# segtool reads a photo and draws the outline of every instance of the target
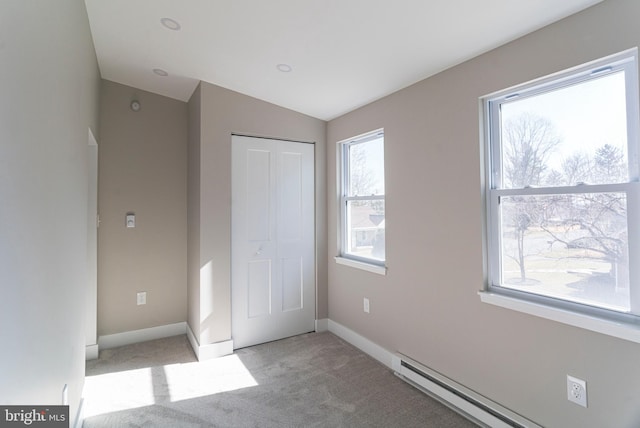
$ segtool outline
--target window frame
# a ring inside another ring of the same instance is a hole
[[[640,268],[637,263],[629,262],[630,300],[630,309],[628,313],[500,286],[502,272],[500,198],[506,196],[561,195],[614,192],[624,193],[627,198],[627,224],[629,260],[637,260],[640,256],[640,237],[640,222],[640,204],[640,167],[638,69],[638,52],[635,48],[530,82],[482,97],[480,101],[483,114],[484,140],[482,146],[484,154],[484,197],[485,285],[479,294],[483,302],[496,305],[637,342],[640,342]],[[597,184],[577,184],[572,186],[509,188],[502,188],[501,141],[502,129],[500,119],[500,109],[502,105],[590,81],[604,75],[616,73],[624,70],[625,78],[629,180],[623,183]]]
[[[350,158],[349,153],[349,148],[355,145],[365,143],[382,138],[384,147],[384,129],[380,128],[339,142],[337,143],[339,159],[338,180],[339,209],[338,218],[338,247],[339,255],[335,257],[337,263],[384,275],[386,274],[386,243],[385,246],[385,256],[384,260],[377,259],[355,255],[347,251],[350,241],[348,221],[348,203],[354,201],[380,201],[385,202],[385,193],[365,196],[358,195],[352,196],[349,195],[351,170],[349,163]],[[386,204],[385,206],[385,220],[386,218]],[[383,155],[383,165],[384,163],[384,153]]]

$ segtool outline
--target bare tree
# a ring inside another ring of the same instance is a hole
[[[509,220],[514,228],[514,233],[517,245],[517,256],[509,255],[518,265],[520,272],[520,278],[521,282],[526,282],[525,255],[525,236],[527,231],[532,224],[533,220],[530,214],[535,210],[535,204],[532,208],[531,201],[520,200],[516,202],[515,206],[511,209],[513,217]],[[515,198],[519,200],[524,198]]]
[[[627,245],[628,239],[626,230],[627,210],[625,194],[614,192],[560,195],[553,198],[553,202],[544,206],[544,214],[539,226],[556,242],[564,244],[567,248],[583,250],[581,258],[589,257],[605,260],[611,263],[611,274],[618,283],[627,281],[617,275],[619,265],[628,263]],[[575,155],[563,163],[563,169],[566,175],[565,182],[573,184],[584,181],[593,184],[598,184],[624,181],[628,179],[628,170],[625,155],[621,148],[609,144],[605,144],[596,150],[592,159],[585,154]]]
[[[503,147],[503,155],[504,187],[511,188],[521,188],[545,184],[550,180],[558,179],[558,171],[549,170],[548,162],[554,151],[561,141],[552,123],[546,119],[532,114],[527,113],[505,122],[502,139]],[[508,255],[518,264],[520,272],[520,282],[526,282],[525,255],[525,236],[531,225],[538,223],[541,209],[536,197],[511,197],[513,204],[505,204],[503,208],[503,214],[512,228],[517,245],[517,254]]]
[[[569,185],[575,185],[579,183],[589,183],[593,168],[592,167],[591,161],[586,153],[580,152],[573,154],[562,161],[562,176],[563,174],[562,184]]]
[[[618,278],[618,271],[627,272],[617,268],[623,264],[628,265],[626,220],[627,216],[626,196],[620,192],[587,192],[583,193],[537,196],[506,196],[502,205],[503,221],[513,239],[508,255],[519,266],[521,283],[526,281],[525,258],[533,251],[540,251],[540,243],[528,245],[526,239],[531,230],[544,231],[551,239],[548,244],[560,243],[572,251],[569,257],[590,258],[611,262],[611,274],[617,284],[624,284],[629,278]],[[502,136],[503,164],[503,185],[507,188],[523,188],[531,186],[549,186],[625,182],[629,178],[626,156],[622,148],[609,144],[604,144],[591,153],[581,152],[573,153],[562,161],[559,170],[549,167],[549,161],[561,141],[552,123],[544,118],[529,114],[524,114],[505,123]],[[580,250],[579,254],[572,250]]]
[[[359,143],[354,145],[350,146],[349,164],[350,178],[350,190],[353,195],[364,196],[372,195],[375,182],[375,178],[373,172],[367,163],[367,156],[365,151]]]
[[[350,190],[353,195],[362,196],[368,196],[379,193],[381,189],[378,188],[379,184],[376,178],[373,170],[368,162],[366,151],[361,146],[357,144],[350,147],[349,165],[350,173]],[[361,201],[354,204],[362,206],[368,205],[377,213],[384,213],[384,204],[382,201],[375,200],[371,201]]]
[[[521,188],[543,184],[548,167],[547,163],[553,152],[561,141],[552,122],[542,117],[528,113],[524,113],[505,123],[502,137],[505,187],[514,188]]]
[[[596,150],[594,162],[594,183],[603,183],[622,182],[628,180],[628,171],[624,151],[619,147],[617,147],[610,144],[605,144]]]

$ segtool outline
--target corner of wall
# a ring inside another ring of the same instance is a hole
[[[198,360],[199,361],[204,361],[232,354],[234,349],[233,340],[223,341],[205,345],[200,345],[189,324],[187,324],[187,337]]]
[[[188,103],[188,145],[187,212],[187,319],[192,333],[199,339],[200,335],[200,244],[200,191],[201,153],[200,149],[201,145],[201,93],[202,87],[200,82],[194,91]]]

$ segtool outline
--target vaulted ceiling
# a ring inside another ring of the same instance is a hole
[[[233,0],[85,0],[101,74],[106,79],[177,99],[187,101],[200,80],[205,81],[325,120],[329,120],[595,4],[603,0]]]

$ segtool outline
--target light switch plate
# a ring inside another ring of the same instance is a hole
[[[137,295],[137,305],[145,305],[146,303],[146,292],[138,292]]]

